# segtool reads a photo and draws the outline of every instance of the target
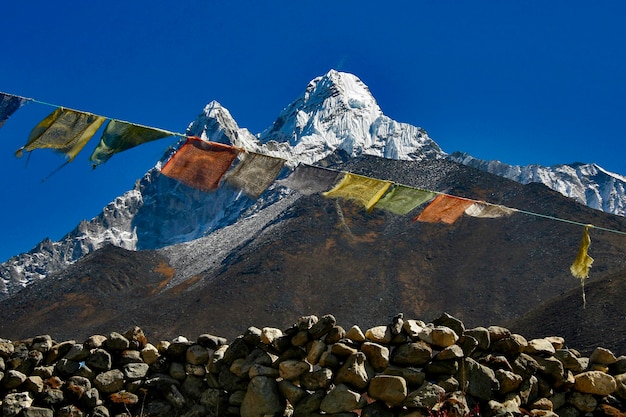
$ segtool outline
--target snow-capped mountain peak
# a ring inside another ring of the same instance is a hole
[[[326,74],[311,81],[302,95],[283,110],[271,127],[260,134],[260,139],[267,149],[276,151],[277,155],[289,160],[294,166],[294,158],[301,162],[312,163],[325,157],[340,148],[351,156],[366,154],[395,159],[413,160],[428,157],[442,157],[446,155],[435,142],[431,140],[423,129],[394,121],[384,115],[367,86],[358,78],[351,74],[331,70]],[[289,144],[288,148],[278,144]]]

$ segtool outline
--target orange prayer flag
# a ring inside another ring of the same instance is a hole
[[[440,194],[417,216],[412,220],[415,221],[428,222],[435,223],[440,222],[448,224],[452,224],[463,214],[466,209],[477,201],[446,195]]]
[[[221,179],[239,153],[239,149],[232,146],[219,143],[205,141],[196,137],[189,137],[187,140],[176,152],[161,169],[161,173],[169,177],[177,180],[193,188],[199,189],[207,192],[216,190],[219,186]]]

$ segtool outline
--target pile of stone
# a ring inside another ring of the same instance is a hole
[[[346,329],[338,325],[332,315],[302,317],[289,329],[251,327],[229,343],[226,339],[208,334],[200,335],[194,343],[181,336],[173,340],[150,344],[140,328],[136,327],[123,334],[96,335],[81,343],[74,341],[56,342],[46,335],[20,341],[0,340],[0,402],[3,416],[45,417],[52,416],[187,416],[317,416],[321,415],[374,417],[409,416],[546,416],[623,415],[626,408],[626,356],[616,357],[612,352],[599,347],[588,357],[582,357],[576,350],[564,347],[564,340],[558,336],[529,340],[500,326],[466,329],[461,321],[447,314],[430,323],[406,319],[400,313],[389,324],[362,330],[357,326]]]

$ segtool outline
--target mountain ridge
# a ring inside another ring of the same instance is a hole
[[[487,171],[495,166],[500,167],[498,174],[511,179],[513,172],[527,172],[505,164],[478,160],[467,155],[445,153],[421,128],[397,122],[384,115],[367,86],[354,75],[333,70],[311,81],[301,96],[284,109],[272,125],[257,136],[240,126],[225,108],[215,101],[209,103],[187,129],[187,135],[243,147],[249,150],[286,159],[288,166],[293,167],[299,162],[314,164],[341,151],[348,158],[369,155],[400,160],[449,159]],[[0,265],[0,299],[13,295],[25,286],[63,268],[103,245],[111,243],[127,249],[155,249],[201,238],[252,215],[257,211],[284,197],[284,192],[274,186],[255,201],[228,187],[222,187],[212,194],[194,190],[160,174],[160,167],[177,148],[171,147],[164,157],[137,182],[134,188],[107,205],[100,215],[89,221],[85,221],[58,242],[45,240],[28,253],[14,256]],[[553,175],[546,169],[529,170],[540,174],[525,178],[538,179],[585,204],[623,213],[626,202],[626,182],[622,176],[608,175],[606,170],[577,170],[569,177],[560,172]],[[602,184],[593,181],[596,177],[602,180]],[[521,173],[517,180],[524,183]]]

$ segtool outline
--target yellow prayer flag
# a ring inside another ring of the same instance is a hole
[[[570,267],[570,270],[573,276],[582,280],[588,278],[590,269],[594,260],[588,254],[588,250],[591,242],[589,234],[589,226],[585,226],[583,236],[580,244],[578,253],[573,263]]]
[[[27,144],[16,151],[16,156],[21,156],[23,151],[31,151],[35,149],[49,148],[65,154],[70,161],[74,159],[107,118],[91,114],[62,108],[58,108],[43,120],[31,131]]]
[[[369,212],[373,207],[385,193],[392,184],[390,181],[381,180],[350,173],[345,173],[340,182],[332,189],[322,194],[330,198],[344,198],[357,201],[363,204]]]

